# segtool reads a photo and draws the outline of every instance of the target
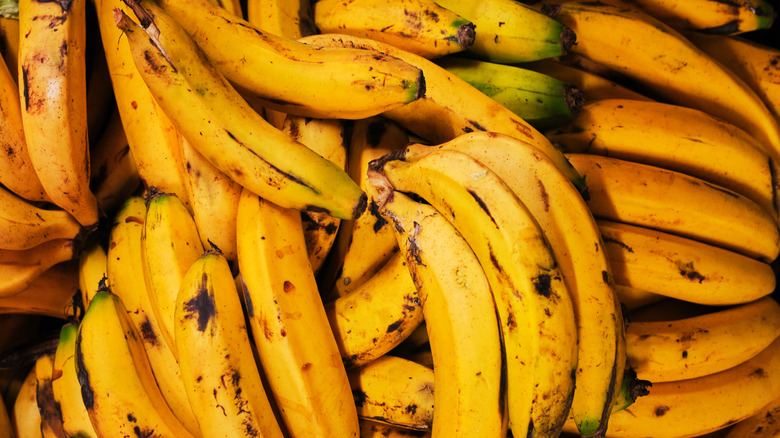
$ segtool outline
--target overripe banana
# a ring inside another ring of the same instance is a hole
[[[23,292],[36,278],[56,264],[74,259],[78,251],[72,239],[55,239],[43,243],[32,248],[24,250],[0,250],[0,297],[14,295]]]
[[[62,326],[59,340],[52,364],[52,379],[51,383],[53,399],[60,412],[62,424],[62,430],[67,437],[96,438],[97,436],[81,396],[81,389],[76,370],[75,361],[75,344],[78,331],[78,322],[68,322]]]
[[[82,309],[75,308],[76,295],[80,293],[79,288],[77,267],[72,263],[63,263],[54,266],[41,274],[23,291],[14,295],[0,298],[0,314],[25,314],[46,316],[54,318],[65,319],[72,316],[81,314]]]
[[[451,10],[443,7],[432,0],[402,0],[391,3],[380,0],[320,0],[313,4],[315,24],[321,33],[342,33],[384,42],[423,57],[431,59],[466,50],[473,44],[475,39],[474,24]]]
[[[47,353],[39,356],[36,360],[34,366],[36,374],[36,399],[41,419],[41,432],[44,438],[68,438],[63,428],[62,416],[54,398],[52,387],[54,353]]]
[[[60,209],[46,209],[35,206],[0,186],[0,249],[11,250],[23,250],[32,248],[51,240],[60,239],[76,239],[82,232],[82,226],[67,212]]]
[[[37,398],[37,383],[35,366],[33,366],[27,374],[18,393],[13,406],[11,414],[11,419],[15,436],[19,438],[29,437],[30,438],[43,438],[41,427],[41,416],[38,409]]]

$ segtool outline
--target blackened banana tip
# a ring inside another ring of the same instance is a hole
[[[367,208],[368,202],[367,193],[363,192],[360,197],[357,204],[353,209],[352,218],[356,219],[362,215]]]
[[[475,28],[476,27],[473,23],[469,22],[462,25],[458,27],[457,33],[457,37],[458,43],[463,49],[467,49],[471,47],[474,43],[476,35]]]
[[[418,84],[416,96],[415,94],[415,100],[419,99],[425,96],[426,90],[426,84],[425,77],[422,70],[420,70],[418,79],[417,84]]]

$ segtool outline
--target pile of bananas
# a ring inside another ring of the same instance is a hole
[[[780,318],[774,264],[780,249],[780,49],[745,38],[771,29],[776,13],[769,0],[627,0],[518,2],[514,0],[21,0],[3,7],[0,79],[0,437],[558,437],[777,437],[780,433]]]

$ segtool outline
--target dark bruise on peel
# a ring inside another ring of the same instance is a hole
[[[140,333],[142,337],[148,344],[153,345],[157,345],[157,336],[152,326],[148,316],[145,316],[143,321],[140,326]]]
[[[552,277],[548,274],[541,274],[536,277],[532,279],[536,293],[545,297],[549,299],[552,295]]]
[[[740,32],[740,20],[735,19],[721,25],[707,28],[698,29],[697,31],[708,34],[717,35],[731,35]]]
[[[633,253],[634,251],[632,248],[623,242],[616,239],[608,236],[602,235],[602,238],[606,245],[607,244],[614,244],[619,246],[623,248],[630,253]]]
[[[30,106],[29,85],[29,68],[26,66],[22,66],[22,88],[25,110],[29,111]]]
[[[213,292],[208,283],[208,275],[204,273],[201,280],[201,283],[198,287],[198,292],[196,296],[184,303],[184,309],[186,313],[185,318],[189,319],[197,316],[198,331],[204,332],[207,327],[210,320],[216,315],[216,311]]]
[[[376,202],[372,200],[369,205],[369,212],[375,219],[373,226],[373,232],[378,233],[386,224],[387,226],[388,222],[379,212],[379,208]]]
[[[87,410],[90,410],[94,408],[94,392],[91,386],[88,370],[85,367],[83,354],[81,346],[82,342],[82,336],[79,331],[75,344],[76,345],[75,354],[77,377],[81,391],[82,399]]]
[[[52,387],[52,382],[51,378],[46,378],[42,380],[39,380],[36,389],[36,397],[40,414],[43,424],[48,424],[56,436],[65,436],[65,432],[62,428],[62,413],[60,404],[55,400]]]
[[[498,226],[495,220],[489,210],[487,206],[477,193],[471,190],[468,190],[468,192],[477,203],[479,205],[480,209],[484,211],[496,227],[498,227]]]

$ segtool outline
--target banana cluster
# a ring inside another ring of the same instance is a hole
[[[156,0],[22,1],[0,18],[0,143],[0,384],[0,437],[435,437],[775,437],[780,413],[780,306],[775,296],[780,237],[780,49],[751,42],[745,34],[771,28],[776,12],[767,0],[728,4],[714,0],[562,1],[468,0]]]

